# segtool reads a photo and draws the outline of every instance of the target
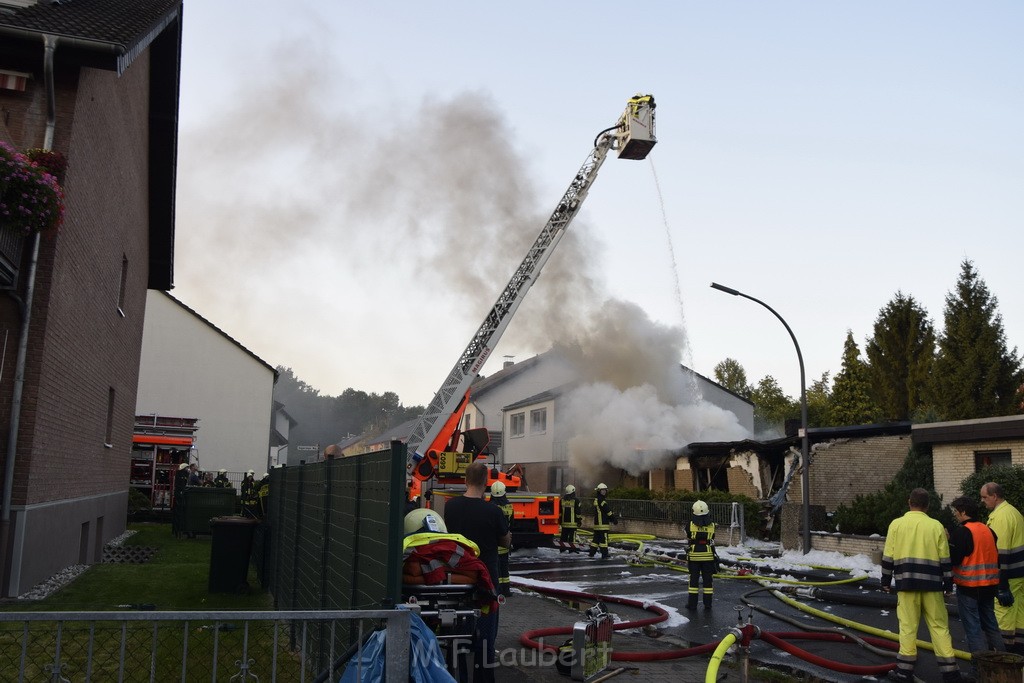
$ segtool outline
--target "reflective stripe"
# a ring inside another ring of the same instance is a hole
[[[971,521],[963,525],[970,532],[973,542],[973,550],[968,556],[964,557],[961,565],[954,567],[952,571],[955,582],[959,585],[967,587],[976,587],[996,585],[999,583],[999,558],[995,538],[991,529],[979,522]]]
[[[689,527],[689,542],[687,554],[689,561],[701,562],[714,560],[714,554],[713,550],[715,533],[715,524],[711,523],[703,526],[698,526],[691,521]]]

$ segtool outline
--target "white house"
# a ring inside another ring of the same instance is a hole
[[[194,457],[202,470],[213,471],[223,468],[234,473],[254,469],[258,475],[270,467],[272,425],[274,413],[273,388],[277,378],[276,370],[195,311],[165,292],[150,290],[147,297],[136,407],[136,415],[152,414],[199,419]]]
[[[571,440],[578,435],[574,426],[568,425],[564,417],[564,403],[579,379],[569,365],[561,361],[557,353],[550,351],[518,363],[507,363],[502,370],[473,384],[470,401],[463,419],[463,428],[487,427],[492,433],[491,450],[504,465],[518,465],[526,475],[528,486],[534,490],[559,490],[566,483],[600,476],[589,471],[581,476],[569,458]],[[753,433],[753,404],[709,379],[680,366],[680,372],[688,374],[712,419],[726,411],[733,414],[724,421],[733,420],[733,434],[746,436]],[[654,488],[662,487],[662,480],[655,476],[646,483]],[[682,449],[687,443],[673,443],[673,448]],[[670,472],[674,466],[669,460],[665,466]],[[699,430],[694,435],[705,436]]]

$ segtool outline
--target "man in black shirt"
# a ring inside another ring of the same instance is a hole
[[[511,546],[511,535],[506,517],[500,508],[484,499],[487,482],[487,465],[478,460],[468,466],[465,474],[466,488],[464,495],[448,500],[444,507],[444,521],[449,533],[461,534],[471,540],[479,547],[481,560],[487,567],[493,585],[498,586],[498,548]],[[478,619],[474,647],[474,683],[488,683],[494,680],[494,648],[496,640],[498,615],[496,610],[490,610]]]

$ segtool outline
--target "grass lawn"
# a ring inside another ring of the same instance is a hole
[[[149,562],[141,564],[102,563],[92,566],[68,585],[42,600],[35,601],[23,600],[8,602],[0,607],[3,611],[103,611],[123,609],[119,605],[153,604],[157,610],[236,610],[257,611],[273,609],[272,596],[260,590],[255,570],[250,566],[248,581],[251,590],[247,595],[210,593],[208,587],[211,552],[211,535],[198,535],[194,538],[175,538],[168,523],[139,523],[129,525],[129,529],[137,532],[126,541],[125,545],[150,546],[158,549]]]

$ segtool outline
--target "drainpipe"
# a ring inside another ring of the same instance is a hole
[[[6,565],[3,569],[4,582],[0,592],[7,597],[14,597],[15,567],[20,567],[22,551],[21,545],[15,548],[10,547],[10,531],[11,503],[24,384],[31,317],[40,244],[40,233],[36,232],[32,237],[31,255],[24,298],[19,302],[22,321],[18,344],[7,446],[2,505],[0,509],[0,552],[10,551]],[[44,38],[44,75],[47,103],[47,117],[43,145],[43,149],[49,151],[52,147],[56,122],[54,74],[54,55],[58,42],[56,36],[46,34]]]

